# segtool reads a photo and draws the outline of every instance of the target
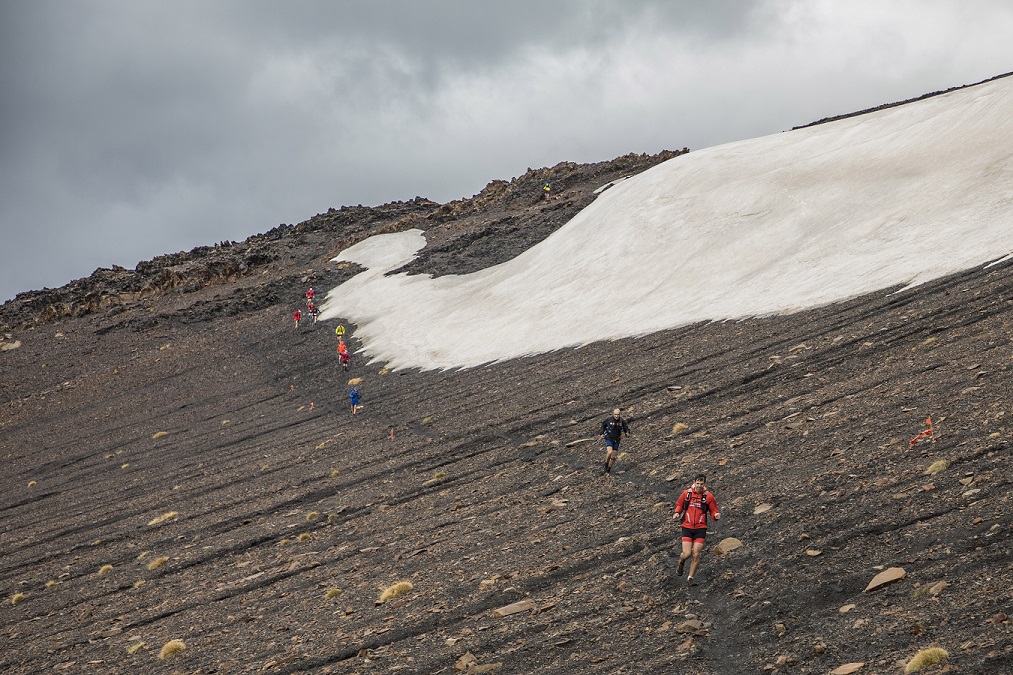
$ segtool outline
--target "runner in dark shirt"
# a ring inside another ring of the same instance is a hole
[[[606,418],[602,423],[600,437],[604,440],[606,448],[606,457],[602,472],[602,475],[609,473],[618,455],[618,450],[623,433],[628,436],[630,431],[626,421],[622,419],[620,408],[615,408],[611,417]]]

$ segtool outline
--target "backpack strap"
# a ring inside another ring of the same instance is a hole
[[[692,492],[691,488],[687,488],[681,493],[680,498],[683,502],[683,514],[685,514],[688,509],[690,505],[691,493]]]

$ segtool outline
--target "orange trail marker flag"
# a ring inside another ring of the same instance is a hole
[[[927,417],[925,423],[928,428],[924,430],[909,441],[909,446],[912,447],[918,443],[921,439],[928,439],[931,441],[933,438],[933,430],[931,417]]]

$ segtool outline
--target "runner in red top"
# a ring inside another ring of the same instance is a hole
[[[687,581],[692,584],[698,566],[706,535],[708,514],[712,515],[715,521],[720,520],[720,515],[716,499],[706,488],[706,476],[702,474],[695,477],[692,487],[684,491],[677,500],[673,517],[682,524],[682,551],[679,562],[678,575],[682,576],[685,561],[692,557],[689,575]]]
[[[347,371],[350,357],[347,345],[340,336],[338,341],[337,351],[343,370]]]

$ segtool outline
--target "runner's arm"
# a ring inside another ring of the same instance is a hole
[[[675,511],[673,515],[673,519],[680,520],[684,514],[683,509],[686,495],[683,491],[680,495],[676,502]]]

